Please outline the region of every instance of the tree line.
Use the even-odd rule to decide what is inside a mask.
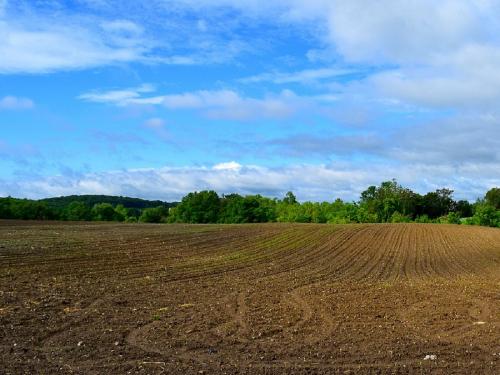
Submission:
[[[170,207],[173,204],[157,200],[150,200],[120,196],[98,195],[72,195],[66,196],[41,199],[40,202],[46,202],[49,207],[57,209],[58,208],[64,208],[72,202],[76,201],[84,203],[88,206],[92,207],[96,204],[103,203],[108,203],[114,206],[116,206],[120,204],[127,208],[132,208],[141,209],[162,206]]]
[[[379,186],[371,186],[361,193],[360,199],[355,202],[346,202],[339,199],[332,202],[298,202],[294,194],[290,191],[281,199],[273,199],[257,195],[247,195],[231,194],[219,196],[215,191],[203,191],[189,193],[178,203],[139,200],[140,206],[131,207],[130,198],[97,202],[93,199],[80,199],[76,196],[59,198],[56,205],[48,199],[39,201],[11,198],[0,198],[0,218],[8,219],[57,220],[83,220],[163,223],[251,223],[274,222],[323,223],[343,224],[348,223],[382,223],[393,222],[444,223],[478,225],[500,227],[500,188],[492,188],[480,199],[473,203],[463,200],[454,200],[453,191],[445,188],[421,195],[398,184],[396,180],[382,182]]]
[[[34,220],[55,220],[78,221],[108,221],[131,222],[166,222],[170,208],[177,204],[158,201],[152,201],[136,198],[99,195],[65,196],[38,200],[20,199],[10,197],[0,198],[0,219]]]

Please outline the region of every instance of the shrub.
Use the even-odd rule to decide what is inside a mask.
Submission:
[[[168,218],[168,208],[161,206],[157,206],[159,207],[151,208],[147,208],[143,210],[141,216],[139,217],[139,221],[146,223],[158,223],[167,222]]]
[[[461,219],[458,213],[454,212],[450,212],[447,216],[446,219],[447,223],[452,224],[461,224]]]
[[[425,215],[418,216],[416,217],[415,222],[418,223],[430,223],[433,221],[427,216],[429,215],[423,214]]]
[[[500,211],[495,209],[496,208],[487,203],[477,203],[475,209],[473,217],[473,221],[476,225],[496,227],[500,227]]]
[[[391,215],[391,219],[390,222],[395,223],[406,223],[411,222],[411,218],[408,216],[402,214],[397,211]]]
[[[357,212],[357,216],[356,218],[358,223],[376,223],[377,221],[377,215],[374,213],[369,213],[367,209],[363,207],[360,207]]]

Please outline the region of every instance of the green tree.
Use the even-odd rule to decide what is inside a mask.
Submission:
[[[215,191],[201,191],[199,192],[194,192],[190,193],[183,198],[181,202],[176,208],[175,212],[177,221],[188,223],[217,223],[220,209],[220,199]]]
[[[298,203],[296,198],[292,191],[288,191],[283,199],[283,202],[286,204],[296,204]]]
[[[500,188],[492,188],[486,193],[485,198],[486,202],[498,210],[500,209]]]
[[[0,198],[0,218],[5,219],[10,219],[12,218],[11,207],[11,202],[12,198],[8,197],[4,198]]]
[[[10,210],[12,219],[33,220],[41,220],[52,219],[57,218],[55,212],[50,209],[45,202],[42,202],[25,199],[13,199],[10,203]]]
[[[424,195],[422,199],[422,208],[423,214],[428,215],[432,219],[447,215],[449,212],[453,211],[455,203],[452,198],[453,190],[448,189],[444,188],[445,189],[439,189],[434,192],[430,192]]]
[[[91,220],[92,217],[91,210],[85,203],[78,201],[72,201],[63,211],[63,216],[66,220],[73,221],[84,221]]]
[[[244,199],[241,195],[237,194],[231,194],[227,195],[224,195],[220,202],[220,207],[219,222],[228,224],[231,223],[244,223],[248,220],[246,216],[244,203]]]
[[[252,223],[267,222],[271,222],[276,220],[275,202],[268,198],[263,197],[259,195],[249,195],[244,197],[243,205],[244,209],[244,213],[246,220],[245,222]]]
[[[146,208],[142,210],[142,213],[139,219],[140,222],[149,223],[163,223],[168,221],[169,209],[163,206],[157,206],[159,207],[151,208]]]
[[[367,209],[364,207],[360,206],[357,211],[356,222],[363,223],[373,223],[377,222],[377,218],[376,214],[373,213],[369,213]]]
[[[329,223],[337,224],[358,222],[358,215],[360,206],[355,203],[344,202],[340,199],[336,199],[336,200],[327,206],[325,215],[326,215],[328,224]]]
[[[398,184],[396,180],[382,182],[379,187],[371,186],[361,193],[360,202],[360,206],[370,214],[376,214],[378,222],[388,222],[392,220],[392,216],[396,211],[404,216],[416,217],[416,208],[419,200],[419,196],[409,189],[405,188]]]
[[[471,204],[468,201],[464,200],[460,200],[455,203],[454,212],[456,212],[458,216],[462,218],[465,217],[469,217],[473,215],[473,208]]]
[[[141,209],[130,207],[126,207],[122,204],[119,204],[114,207],[116,214],[115,220],[121,221],[132,222],[137,222],[142,213]],[[157,206],[156,208],[161,207],[165,208],[165,209],[168,213],[168,208],[164,205],[160,205],[162,206]],[[150,208],[154,208],[156,207],[147,207]]]
[[[476,225],[496,227],[500,227],[500,211],[495,209],[492,205],[484,202],[478,202],[475,206],[474,210],[474,214],[472,218],[472,223]]]
[[[327,222],[327,218],[325,212],[326,202],[319,203],[317,202],[307,202],[303,204],[306,205],[306,210],[308,213],[309,218],[310,216],[310,222],[317,223],[325,223]]]
[[[92,213],[93,220],[100,221],[123,221],[123,217],[121,217],[119,213],[116,212],[113,206],[109,203],[99,203],[94,205],[91,211]]]

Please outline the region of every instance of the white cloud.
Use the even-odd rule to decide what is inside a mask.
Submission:
[[[348,200],[357,200],[360,192],[370,185],[395,177],[403,184],[421,193],[445,186],[457,190],[457,198],[474,199],[483,195],[491,186],[500,186],[500,179],[495,171],[499,170],[500,164],[487,165],[468,163],[459,167],[445,166],[432,166],[422,163],[415,163],[403,168],[389,164],[357,165],[350,163],[338,163],[330,165],[318,164],[300,164],[274,168],[251,165],[240,165],[234,161],[211,166],[124,170],[89,174],[81,176],[56,176],[12,183],[0,182],[0,191],[5,194],[35,198],[75,194],[105,194],[133,196],[171,201],[179,200],[190,191],[212,189],[222,194],[234,193],[249,194],[261,194],[272,197],[281,197],[289,190],[294,191],[301,200],[333,200],[338,197]]]
[[[472,108],[481,109],[488,106],[496,106],[500,97],[500,72],[490,76],[462,75],[444,73],[440,75],[430,72],[413,72],[398,71],[384,73],[373,76],[370,80],[384,96],[426,107],[455,108]]]
[[[241,79],[239,80],[244,83],[249,83],[272,82],[278,84],[300,83],[305,84],[317,82],[317,81],[351,74],[356,71],[352,69],[334,68],[321,68],[317,69],[309,69],[296,72],[287,73],[281,72],[265,73]]]
[[[104,92],[95,91],[82,94],[78,98],[82,100],[87,101],[99,103],[108,103],[115,104],[121,106],[131,104],[131,100],[140,99],[141,94],[153,92],[155,90],[153,86],[149,84],[144,84],[138,87],[119,90],[112,90]]]
[[[225,26],[214,27],[203,19],[193,25],[193,21],[184,17],[187,4],[178,4],[166,3],[162,0],[153,0],[146,2],[127,2],[115,0],[80,0],[81,6],[73,7],[60,1],[39,1],[19,0],[7,8],[7,0],[0,0],[0,74],[11,74],[28,73],[37,74],[124,64],[134,62],[149,64],[166,64],[185,65],[219,63],[231,61],[243,51],[252,49],[245,42]],[[193,27],[197,28],[199,32],[193,33]]]
[[[232,90],[203,90],[178,94],[148,96],[142,95],[150,91],[131,88],[131,89],[84,93],[78,97],[83,100],[101,103],[107,103],[120,106],[139,105],[161,105],[170,110],[196,110],[208,118],[236,120],[246,120],[256,118],[286,118],[291,116],[299,109],[307,105],[310,99],[299,97],[289,90],[284,90],[277,94],[269,94],[262,98],[245,97]]]
[[[100,3],[100,9],[116,9],[116,13],[98,15],[94,11],[87,12],[82,8],[77,12],[64,4],[55,2],[41,2],[36,4],[26,1],[15,3],[10,7],[5,6],[6,0],[0,0],[0,70],[0,74],[12,74],[27,73],[36,74],[70,70],[83,69],[136,62],[147,64],[172,64],[181,65],[201,63],[206,56],[198,51],[196,44],[189,48],[181,48],[186,55],[173,53],[170,41],[176,34],[171,30],[162,32],[162,28],[145,21],[152,8],[141,4],[138,10],[131,4],[92,1],[88,2],[91,8]],[[130,15],[134,11],[142,13]],[[165,13],[164,17],[170,16]]]
[[[328,17],[330,38],[344,57],[354,61],[386,62],[391,63],[425,63],[436,55],[453,51],[470,42],[482,37],[483,25],[483,16],[488,10],[477,7],[473,1],[461,0],[444,0],[437,3],[431,0],[411,1],[386,0],[374,2],[368,2],[360,0],[351,0],[347,1],[334,1],[334,5]]]
[[[162,56],[153,51],[154,45],[145,41],[149,35],[147,25],[123,19],[81,21],[31,22],[0,19],[0,72],[39,72],[81,68],[132,61],[188,64],[211,61],[228,61],[248,46],[229,40],[248,24],[257,27],[261,21],[272,24],[273,29],[292,25],[317,40],[306,57],[332,66],[288,72],[272,70],[266,73],[246,78],[242,82],[289,84],[327,83],[352,72],[367,77],[344,84],[334,82],[329,93],[301,96],[288,90],[261,96],[254,96],[230,89],[212,89],[164,94],[147,85],[123,89],[84,93],[79,98],[83,100],[120,106],[154,105],[172,111],[189,110],[209,118],[241,120],[268,118],[286,118],[303,109],[309,109],[310,113],[328,115],[341,123],[375,125],[372,129],[354,135],[282,137],[273,146],[308,156],[322,150],[330,155],[368,155],[383,159],[364,166],[359,162],[333,166],[311,165],[296,165],[279,168],[245,166],[233,161],[205,167],[115,172],[88,175],[81,181],[55,177],[38,183],[54,182],[53,188],[68,192],[98,190],[176,199],[187,191],[208,187],[222,191],[279,192],[294,188],[305,198],[339,196],[350,198],[351,191],[393,177],[425,191],[426,187],[452,186],[471,199],[498,182],[500,140],[497,104],[500,99],[500,43],[500,2],[484,0],[405,1],[387,0],[372,2],[357,0],[197,0],[151,1],[150,6],[161,20],[169,15],[192,14],[188,28],[194,39],[184,38],[186,31],[181,29],[174,35],[186,45],[179,52],[201,50],[199,54]],[[429,107],[461,114],[451,121],[427,123],[429,116],[418,122],[418,116]],[[143,129],[161,135],[167,128],[162,118],[152,118],[143,123]],[[392,112],[397,108],[411,108],[413,119]],[[383,126],[373,120],[373,112],[391,121]],[[234,18],[222,26],[213,21],[224,19],[230,13]],[[110,9],[124,2],[108,0]],[[149,194],[148,178],[155,182]],[[195,11],[187,14],[179,4]],[[21,191],[37,191],[26,185]],[[39,191],[52,194],[48,186]],[[225,12],[229,6],[239,12]],[[228,55],[223,53],[227,44]]]
[[[277,95],[269,95],[263,98],[257,98],[243,97],[234,91],[228,90],[221,90],[219,91],[201,91],[178,95],[168,95],[164,97],[163,105],[170,109],[199,109],[208,117],[218,119],[243,120],[254,118],[285,118],[291,116],[296,110],[294,104],[300,102],[293,92],[286,90],[281,92]]]
[[[499,5],[496,0],[445,0],[438,2],[431,0],[405,1],[393,0],[384,0],[373,2],[362,0],[277,0],[273,1],[257,0],[173,0],[173,3],[207,14],[219,12],[225,8],[237,9],[242,16],[260,19],[280,25],[293,23],[312,28],[315,32],[324,31],[324,35],[315,35],[318,39],[331,42],[343,56],[354,61],[383,61],[391,63],[405,61],[424,61],[434,54],[452,50],[466,43],[494,35],[490,33],[495,27]]]
[[[420,161],[435,166],[443,166],[465,165],[469,163],[486,165],[491,164],[495,165],[500,163],[500,118],[498,113],[491,113],[487,116],[474,114],[463,115],[423,124],[409,129],[402,129],[393,133],[385,148],[385,155],[398,161],[415,163]]]
[[[130,21],[126,20],[115,20],[113,21],[102,22],[101,26],[104,30],[110,33],[115,33],[119,36],[123,36],[122,34],[142,35],[144,29],[140,26]]]
[[[27,12],[12,15],[4,20],[0,30],[1,56],[9,56],[0,65],[0,72],[44,72],[65,69],[76,69],[134,61],[151,63],[188,64],[229,61],[243,51],[254,51],[255,45],[238,35],[237,28],[245,23],[265,22],[280,27],[296,27],[320,41],[314,46],[315,56],[322,53],[320,46],[329,51],[333,50],[344,59],[367,65],[394,64],[427,64],[434,59],[445,58],[450,54],[470,44],[494,43],[498,30],[498,17],[499,5],[496,1],[446,0],[438,2],[427,0],[403,2],[396,0],[368,2],[361,0],[278,0],[274,1],[252,0],[153,0],[141,5],[115,0],[80,0],[100,9],[117,10],[112,14],[118,19],[75,18],[67,8],[70,18],[59,17],[52,12],[49,19],[35,18]],[[321,79],[335,75],[334,68],[324,68],[316,71],[305,70],[294,75],[280,74],[257,76],[256,80],[274,80],[284,83]],[[179,49],[188,54],[166,54],[154,50],[158,41],[168,51]],[[217,22],[224,17],[232,17],[231,22],[220,26]],[[193,13],[194,20],[181,19],[182,15]],[[194,27],[199,33],[191,33]]]
[[[476,45],[467,45],[459,50],[438,56],[427,65],[416,68],[403,67],[399,69],[376,74],[367,80],[367,84],[372,85],[384,96],[392,98],[422,106],[433,107],[445,107],[461,109],[473,109],[482,110],[486,107],[496,108],[500,95],[500,72],[497,68],[500,63],[500,46]]]
[[[228,170],[239,171],[242,167],[242,165],[234,161],[229,161],[231,162],[225,162],[214,165],[213,168],[215,170]]]
[[[0,99],[0,110],[17,110],[30,109],[34,107],[34,104],[32,100],[27,98],[11,96],[6,96]]]
[[[430,0],[403,2],[395,0],[386,0],[368,3],[360,0],[334,1],[330,11],[326,12],[329,32],[327,40],[347,61],[366,66],[389,65],[390,69],[380,73],[374,73],[355,87],[358,93],[369,92],[378,99],[385,98],[394,99],[393,103],[409,103],[422,107],[448,108],[474,110],[495,107],[500,97],[500,74],[497,68],[500,62],[500,44],[497,36],[500,31],[500,26],[497,21],[500,11],[500,4],[494,1],[447,0],[436,3]]]
[[[387,0],[368,2],[361,0],[344,0],[316,1],[294,0],[269,2],[253,0],[242,1],[228,0],[200,1],[180,0],[179,2],[197,9],[232,7],[249,16],[263,19],[286,28],[286,21],[309,31],[325,48],[310,50],[307,56],[316,61],[319,56],[328,55],[331,61],[336,60],[335,66],[289,73],[271,72],[244,78],[242,82],[272,82],[280,84],[322,82],[349,72],[353,65],[361,70],[367,67],[377,67],[376,72],[356,86],[357,94],[362,96],[367,91],[377,99],[383,98],[424,107],[467,109],[481,109],[495,106],[500,98],[500,74],[497,67],[500,63],[500,25],[497,21],[500,14],[500,2],[492,0],[447,0],[436,2],[431,0],[411,1]],[[337,64],[340,59],[351,63],[348,70]],[[389,66],[390,70],[379,74],[382,66]]]
[[[352,67],[368,73],[367,67],[376,67],[374,74],[368,74],[368,79],[357,85],[358,95],[365,95],[366,90],[377,97],[368,100],[386,98],[393,102],[409,103],[424,107],[481,109],[485,106],[494,106],[500,98],[500,74],[497,68],[500,63],[500,25],[497,21],[500,14],[500,2],[493,0],[446,0],[438,2],[431,0],[410,1],[388,0],[369,2],[362,0],[279,0],[271,2],[255,0],[218,0],[202,1],[178,0],[177,3],[208,14],[216,13],[225,7],[236,9],[244,16],[285,27],[291,24],[309,33],[323,48],[314,47],[307,56],[315,61],[325,54],[336,66],[289,73],[283,72],[271,72],[243,78],[241,82],[252,83],[272,82],[280,84],[325,82],[338,75],[348,74]],[[348,69],[342,67],[338,61],[346,61],[350,64]],[[391,68],[386,72],[378,73],[385,65]],[[337,86],[337,92],[343,90]]]
[[[47,24],[42,21],[34,19],[32,24],[28,25],[10,21],[0,21],[0,73],[6,74],[21,73],[43,73],[61,70],[79,69],[139,60],[143,59],[149,48],[148,44],[139,34],[131,34],[118,29],[107,32],[71,24]]]
[[[441,167],[463,166],[471,162],[484,165],[500,163],[500,117],[498,113],[493,112],[486,115],[468,114],[431,121],[426,121],[414,126],[404,126],[383,131],[379,130],[359,128],[347,134],[323,133],[314,135],[305,133],[292,135],[273,139],[255,146],[261,152],[265,152],[269,155],[277,154],[298,157],[316,156],[320,158],[347,158],[351,159],[355,156],[368,158],[374,163],[399,163],[403,169],[408,164],[425,163],[430,166]],[[238,150],[238,143],[233,147]]]

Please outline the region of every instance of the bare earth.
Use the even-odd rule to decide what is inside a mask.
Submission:
[[[107,374],[143,373],[148,374],[282,374],[377,373],[500,374],[500,230],[491,228],[424,224],[324,225],[305,224],[219,225],[138,225],[90,223],[35,223],[2,221],[0,225],[0,374],[64,373]]]

